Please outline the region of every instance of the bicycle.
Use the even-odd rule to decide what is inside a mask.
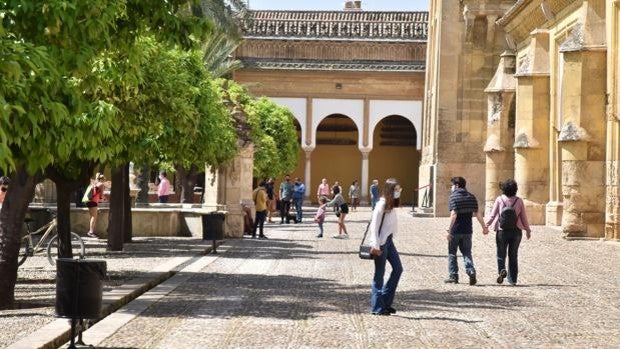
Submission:
[[[51,221],[34,231],[30,231],[30,227],[28,223],[32,222],[32,219],[26,219],[24,226],[26,231],[21,244],[18,260],[18,266],[22,265],[29,256],[33,256],[37,253],[45,250],[47,255],[47,259],[50,264],[55,266],[58,252],[58,237],[56,216],[53,212],[48,210],[53,217]],[[78,234],[71,232],[71,247],[73,252],[73,256],[79,256],[79,260],[85,258],[85,246],[83,240]],[[34,245],[33,237],[42,233],[43,234],[39,240]]]

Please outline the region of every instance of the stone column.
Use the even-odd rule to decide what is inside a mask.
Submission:
[[[606,81],[606,51],[596,47],[589,46],[583,39],[589,35],[583,32],[584,26],[576,23],[566,42],[561,45],[560,50],[563,55],[563,80],[560,87],[562,98],[561,104],[562,126],[559,138],[562,158],[562,191],[564,206],[562,221],[563,230],[568,237],[604,237],[606,196],[605,175]]]
[[[362,154],[361,175],[361,191],[360,204],[368,204],[367,197],[368,199],[369,179],[369,154],[372,149],[365,148],[360,150]]]
[[[311,204],[311,195],[313,191],[311,187],[311,155],[314,148],[308,147],[303,148],[305,155],[304,181],[306,189],[304,200],[304,204],[307,205]]]
[[[486,156],[485,214],[489,215],[497,196],[501,194],[499,187],[500,182],[514,176],[514,153],[512,148],[514,137],[514,110],[515,80],[514,76],[515,66],[515,55],[511,52],[503,52],[496,73],[489,85],[485,90],[488,96],[487,140],[484,149]]]
[[[549,71],[549,33],[545,30],[537,30],[531,33],[531,39],[527,54],[522,60],[517,71],[516,105],[515,138],[514,146],[515,150],[515,179],[519,187],[518,195],[523,199],[530,224],[541,225],[545,224],[547,205],[549,201],[549,134],[550,130]]]
[[[214,175],[209,167],[206,168],[205,191],[203,207],[213,210],[226,210],[225,235],[227,237],[239,238],[243,236],[244,212],[241,205],[253,207],[252,194],[253,166],[254,148],[253,144],[249,144],[242,147],[238,154],[228,166],[220,169]]]
[[[606,166],[607,172],[606,176],[607,192],[605,239],[611,239],[620,240],[620,79],[619,75],[620,71],[620,26],[616,25],[620,22],[620,0],[608,1],[606,10],[607,16],[607,43],[608,47],[607,66],[607,74],[608,78],[607,85],[608,96],[607,107],[607,129]]]

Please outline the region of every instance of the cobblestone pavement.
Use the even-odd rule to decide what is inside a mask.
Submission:
[[[43,252],[29,258],[18,270],[18,278],[15,290],[16,309],[0,311],[0,348],[4,348],[28,335],[55,320],[54,309],[56,290],[56,271],[55,266],[50,265]],[[87,257],[93,259],[104,259],[107,263],[107,276],[103,283],[103,292],[114,289],[128,281],[138,277],[148,277],[155,267],[169,261],[171,257],[192,256],[204,251],[211,242],[193,238],[165,237],[150,238],[142,237],[134,237],[134,242],[125,244],[122,252],[106,251],[106,240],[84,238]]]
[[[369,313],[369,292],[374,263],[358,259],[356,251],[370,213],[367,207],[347,216],[350,240],[331,239],[336,230],[335,217],[330,216],[326,225],[327,238],[317,239],[315,224],[267,225],[268,240],[246,239],[226,242],[229,250],[185,282],[97,346],[109,348],[446,348],[492,347],[497,348],[616,348],[620,347],[620,285],[619,270],[620,244],[611,242],[562,240],[560,232],[551,228],[535,227],[532,239],[521,244],[519,286],[497,285],[494,234],[483,236],[477,226],[474,237],[474,259],[478,273],[478,285],[445,285],[442,280],[447,276],[447,246],[444,233],[448,219],[412,218],[407,208],[399,211],[399,235],[395,238],[405,269],[395,300],[396,316],[374,316]],[[461,281],[467,279],[461,267]]]

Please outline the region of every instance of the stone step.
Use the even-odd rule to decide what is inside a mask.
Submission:
[[[414,217],[418,217],[427,218],[434,217],[434,209],[431,207],[414,207],[412,214]]]

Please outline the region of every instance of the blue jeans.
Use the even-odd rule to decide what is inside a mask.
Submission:
[[[506,270],[506,256],[508,251],[508,256],[509,268],[507,273],[509,282],[516,283],[518,274],[518,251],[520,243],[522,239],[522,234],[521,230],[515,231],[503,231],[499,230],[496,234],[497,257],[498,267],[498,273],[501,273],[502,270]]]
[[[463,256],[466,272],[468,275],[472,275],[476,274],[471,253],[472,247],[472,234],[452,234],[452,238],[449,242],[448,247],[449,252],[448,261],[448,265],[449,277],[452,278],[458,279],[458,266],[456,254],[458,249],[460,250]]]
[[[318,223],[319,231],[319,236],[322,237],[323,235],[323,221],[319,221]]]
[[[396,289],[403,269],[398,252],[392,240],[392,235],[390,235],[385,244],[380,247],[382,254],[374,259],[375,269],[371,291],[371,311],[374,313],[379,313],[386,310],[391,307],[394,299]],[[389,262],[392,268],[388,281],[384,284],[384,280],[386,261]]]
[[[167,195],[161,195],[163,196],[159,196],[158,199],[159,203],[168,203],[169,199],[169,196]]]
[[[298,198],[300,199],[294,199],[294,203],[296,212],[296,220],[298,223],[302,221],[302,208],[303,198]]]
[[[378,198],[371,198],[371,207],[373,211],[375,207],[377,202],[378,202]]]
[[[255,237],[256,235],[257,230],[259,230],[259,236],[264,236],[263,229],[265,220],[267,215],[267,211],[263,211],[256,211],[256,215],[255,220],[253,232],[252,236]]]

